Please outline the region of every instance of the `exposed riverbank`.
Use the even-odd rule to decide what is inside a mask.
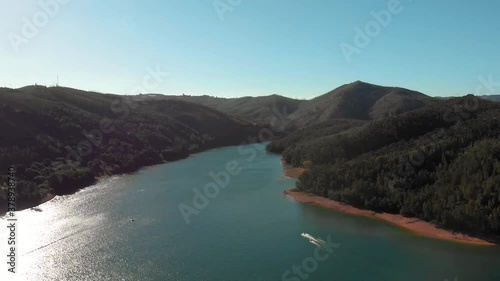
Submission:
[[[355,207],[339,202],[323,197],[298,191],[295,189],[289,189],[284,191],[284,193],[290,196],[296,202],[312,204],[336,211],[358,216],[362,216],[382,220],[420,235],[433,238],[457,242],[478,245],[497,245],[482,239],[459,233],[452,232],[447,230],[441,229],[431,223],[423,221],[417,218],[408,218],[398,214],[378,213],[368,210],[359,209]],[[284,171],[284,175],[287,176],[296,178],[306,170],[297,170],[301,168],[290,168],[283,163]]]
[[[286,163],[286,161],[282,160],[281,163],[283,167],[284,175],[291,178],[297,179],[300,175],[304,173],[306,169],[298,167],[293,167]]]

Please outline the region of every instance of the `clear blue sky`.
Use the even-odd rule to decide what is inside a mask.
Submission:
[[[23,17],[33,22],[33,16],[43,10],[38,1],[26,0],[20,1],[0,0],[0,86],[15,87],[36,84],[53,85],[58,74],[62,86],[113,93],[130,94],[147,73],[145,68],[158,66],[171,75],[153,91],[168,94],[207,94],[227,97],[278,94],[298,98],[308,98],[322,94],[340,85],[358,80],[384,85],[402,86],[436,96],[462,95],[474,91],[478,83],[478,77],[491,75],[500,82],[500,0],[400,0],[403,10],[398,14],[393,14],[390,23],[348,62],[339,47],[342,42],[354,45],[355,27],[363,29],[373,18],[371,12],[386,9],[390,0],[358,0],[354,1],[314,0],[243,0],[220,18],[212,0],[159,0],[155,1],[109,0],[68,0],[28,42],[18,45],[18,52],[14,51],[9,34],[22,35]],[[235,0],[219,0],[223,3],[238,2]]]

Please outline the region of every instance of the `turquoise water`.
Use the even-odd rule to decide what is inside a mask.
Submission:
[[[200,153],[182,161],[146,168],[134,174],[109,178],[74,195],[59,197],[41,206],[42,212],[26,210],[19,213],[19,266],[17,276],[24,280],[212,280],[216,281],[249,280],[308,280],[433,281],[500,280],[500,247],[486,247],[466,245],[420,237],[380,221],[342,214],[311,205],[296,203],[285,197],[282,191],[294,185],[294,180],[283,177],[279,157],[247,145],[242,149],[231,147]],[[178,207],[182,203],[193,207],[194,187],[202,191],[205,185],[214,182],[208,173],[226,171],[229,161],[236,161],[241,173],[230,176],[229,184],[208,200],[208,204],[191,215],[187,224]],[[300,235],[303,231],[332,242],[328,251],[320,251]],[[6,241],[4,230],[0,241]]]

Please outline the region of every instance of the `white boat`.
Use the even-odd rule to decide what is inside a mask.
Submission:
[[[316,238],[311,235],[307,233],[302,233],[301,236],[309,240],[309,242],[323,249],[325,248],[321,245],[324,243],[327,243],[323,240],[318,238]]]
[[[319,243],[327,243],[323,240],[318,238],[313,237],[313,236],[307,233],[302,233],[301,236],[307,238],[307,239],[315,241]]]

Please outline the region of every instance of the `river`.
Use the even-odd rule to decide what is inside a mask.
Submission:
[[[294,186],[295,180],[284,177],[279,155],[266,154],[262,145],[241,147],[228,147],[200,153],[183,160],[146,168],[134,174],[110,177],[73,195],[60,196],[40,206],[41,211],[25,210],[18,213],[18,260],[16,276],[23,280],[166,280],[195,281],[271,280],[406,281],[500,281],[500,246],[474,246],[422,237],[380,221],[338,213],[320,207],[294,202],[283,194],[283,190]],[[304,231],[327,242],[324,249],[320,249],[301,236]],[[1,230],[2,258],[6,252],[6,231]],[[0,275],[8,277],[5,262]],[[2,217],[2,229],[7,222]]]

